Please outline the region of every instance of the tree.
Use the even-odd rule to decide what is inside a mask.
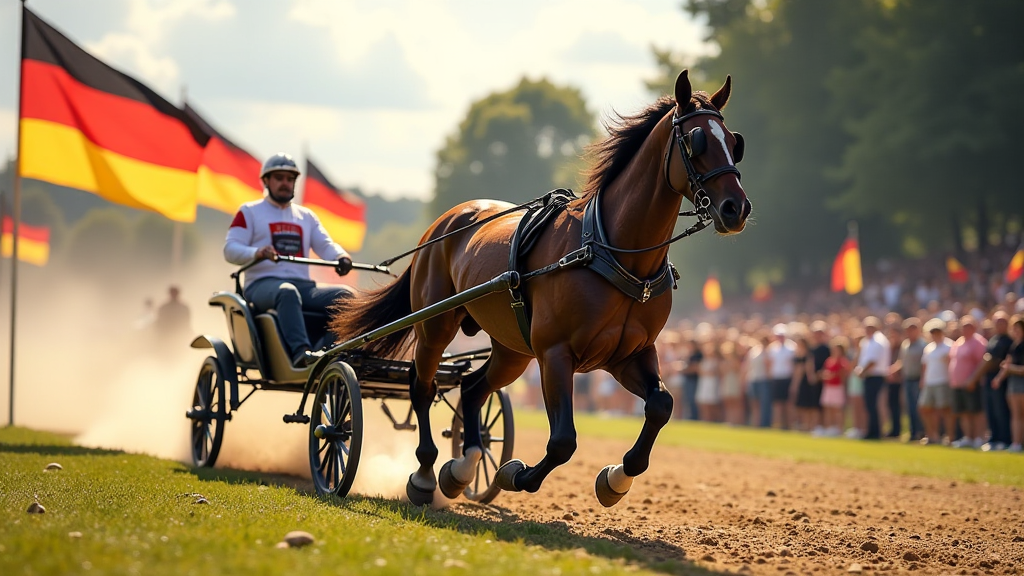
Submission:
[[[876,24],[861,30],[856,44],[863,57],[857,65],[836,70],[829,82],[836,108],[845,111],[851,141],[835,171],[845,189],[835,205],[851,214],[882,216],[920,244],[946,250],[957,247],[961,230],[950,227],[972,220],[981,247],[985,247],[990,225],[1004,226],[1011,218],[1021,222],[1024,212],[1016,166],[1021,148],[1019,138],[1024,129],[1024,114],[1017,99],[1024,93],[1024,50],[1018,29],[1024,20],[1024,4],[1014,0],[995,0],[973,3],[945,1],[902,0],[883,10]]]
[[[455,134],[449,136],[437,156],[435,196],[429,207],[431,217],[436,217],[456,204],[478,198],[492,198],[518,203],[537,197],[555,187],[576,187],[574,171],[565,169],[566,164],[578,164],[583,148],[595,135],[595,120],[578,89],[558,86],[545,79],[535,81],[525,78],[513,89],[491,94],[473,103]]]

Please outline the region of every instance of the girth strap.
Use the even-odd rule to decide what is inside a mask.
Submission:
[[[572,200],[577,199],[571,190],[559,189],[551,192],[543,197],[543,201],[529,205],[510,241],[509,266],[510,271],[520,272],[521,261],[535,245],[545,225]],[[530,312],[522,290],[522,281],[519,284],[510,288],[513,311],[527,347],[532,351],[530,332]]]

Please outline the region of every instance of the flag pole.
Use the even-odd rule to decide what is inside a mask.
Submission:
[[[26,51],[26,36],[24,28],[25,20],[25,0],[21,0],[20,5],[21,9],[20,44],[21,50],[19,64],[18,115],[16,127],[16,142],[17,147],[13,185],[12,220],[13,224],[12,235],[10,322],[9,375],[9,403],[8,426],[14,426],[15,378],[16,336],[17,286],[18,286],[17,275],[18,268],[21,195],[21,121],[23,115],[23,100],[21,96],[23,85],[24,59]]]
[[[183,223],[179,221],[175,220],[173,224],[171,251],[171,278],[174,283],[180,282],[182,254],[183,252]],[[184,109],[187,103],[187,85],[182,85],[181,89],[182,109]]]

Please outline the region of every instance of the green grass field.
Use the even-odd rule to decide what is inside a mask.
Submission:
[[[1001,452],[987,453],[974,450],[960,450],[937,446],[924,446],[894,442],[872,442],[834,438],[816,438],[804,433],[734,427],[708,423],[671,421],[659,435],[656,446],[677,446],[707,451],[751,454],[771,458],[780,458],[801,462],[813,462],[850,468],[883,470],[899,474],[954,479],[959,481],[998,484],[1024,488],[1024,455]],[[633,441],[639,433],[642,421],[638,418],[624,418],[576,415],[577,432],[583,436]],[[547,430],[547,418],[543,412],[518,411],[515,415],[516,426]]]
[[[17,428],[3,428],[0,437],[0,574],[11,576],[26,574],[245,574],[491,574],[608,574],[620,572],[702,574],[707,572],[687,563],[646,564],[627,547],[606,540],[573,536],[565,525],[476,520],[445,511],[425,510],[392,500],[355,497],[344,500],[324,500],[281,485],[267,485],[267,477],[243,472],[195,470],[181,464],[147,456],[73,446],[65,437]],[[275,549],[275,545],[291,530],[306,530],[317,538],[315,545],[300,549]],[[45,515],[25,513],[35,497],[46,509]],[[50,461],[62,464],[62,471],[43,471]],[[210,503],[196,504],[200,494]]]

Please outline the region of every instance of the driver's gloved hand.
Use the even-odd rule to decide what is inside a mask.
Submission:
[[[335,268],[336,272],[339,276],[345,276],[351,271],[353,266],[353,262],[351,258],[347,256],[343,256],[345,257],[340,258]]]

